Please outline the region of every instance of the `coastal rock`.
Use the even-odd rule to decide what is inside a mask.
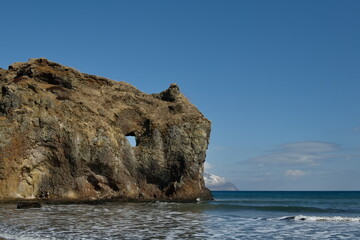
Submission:
[[[41,208],[41,204],[38,202],[22,202],[17,204],[17,209],[21,209],[36,208]]]
[[[176,84],[172,84],[168,89],[158,94],[145,94],[129,84],[83,73],[71,68],[41,58],[22,63],[11,64],[8,70],[0,69],[0,200],[24,199],[71,200],[121,199],[126,200],[192,200],[197,198],[206,199],[211,198],[211,194],[204,184],[203,177],[203,168],[210,135],[210,122],[183,95]],[[136,140],[136,146],[131,146],[125,136],[133,136]]]

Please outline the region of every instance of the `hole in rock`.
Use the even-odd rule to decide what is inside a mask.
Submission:
[[[131,146],[134,147],[136,146],[136,140],[135,136],[127,135],[126,137]]]

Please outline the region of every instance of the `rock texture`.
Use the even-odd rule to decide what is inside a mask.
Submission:
[[[0,200],[24,199],[73,200],[116,199],[131,200],[190,200],[198,198],[208,199],[212,196],[205,187],[203,179],[203,167],[210,134],[210,122],[181,93],[177,85],[173,84],[166,90],[158,94],[145,94],[129,84],[82,73],[74,69],[43,59],[31,59],[25,63],[16,63],[10,66],[8,70],[0,69]],[[137,145],[132,147],[125,136],[135,136]]]

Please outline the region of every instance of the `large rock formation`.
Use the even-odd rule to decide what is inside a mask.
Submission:
[[[210,133],[210,122],[181,94],[177,85],[173,84],[166,90],[158,94],[145,94],[129,84],[82,73],[68,67],[43,59],[32,59],[25,63],[16,63],[10,66],[8,70],[0,69],[0,200],[23,199],[74,200],[112,199],[137,200],[190,200],[198,198],[209,199],[211,195],[204,185],[203,176],[203,166]],[[131,146],[125,136],[135,136],[137,146]]]

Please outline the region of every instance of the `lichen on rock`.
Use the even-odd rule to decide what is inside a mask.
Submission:
[[[210,135],[210,122],[183,95],[176,84],[171,84],[168,89],[158,94],[145,94],[129,84],[83,73],[71,68],[41,58],[22,63],[16,63],[10,66],[8,70],[0,69],[0,200],[24,199],[71,200],[95,200],[102,199],[137,200],[193,200],[197,198],[210,199],[212,194],[205,187],[203,179],[203,168]],[[131,146],[125,136],[135,136],[137,146]]]

